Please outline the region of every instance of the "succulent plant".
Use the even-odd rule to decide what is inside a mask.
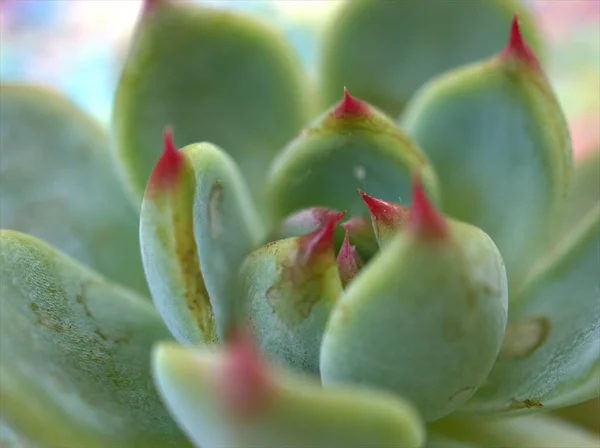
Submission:
[[[267,23],[230,12],[166,0],[146,0],[119,82],[110,136],[66,99],[39,86],[3,85],[0,98],[1,195],[0,431],[8,445],[70,448],[133,447],[483,447],[600,446],[599,436],[546,411],[562,409],[562,415],[578,422],[575,405],[591,406],[600,395],[600,360],[598,151],[573,169],[570,139],[563,114],[544,71],[540,40],[526,11],[511,2],[359,1],[344,3],[323,32],[317,80],[309,81],[287,42]]]

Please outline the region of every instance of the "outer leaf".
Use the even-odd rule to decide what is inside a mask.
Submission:
[[[429,426],[428,429],[434,441],[428,448],[497,448],[501,447],[522,448],[572,448],[595,447],[600,446],[600,438],[596,435],[586,431],[555,417],[533,415],[515,418],[493,419],[472,419],[464,420],[453,418],[444,419]],[[441,433],[448,441],[452,441],[456,444],[436,444],[435,440]]]
[[[593,151],[591,151],[575,165],[569,197],[565,208],[562,213],[562,217],[559,228],[557,232],[556,240],[560,241],[560,239],[567,237],[577,225],[586,215],[591,210],[600,202],[600,147]]]
[[[193,351],[172,345],[160,345],[154,354],[154,371],[157,384],[172,413],[198,447],[205,448],[236,447],[283,447],[346,448],[372,446],[391,448],[417,447],[422,445],[424,436],[421,424],[412,406],[399,399],[377,391],[356,389],[346,389],[323,391],[317,382],[281,372],[272,372],[271,392],[268,399],[258,411],[243,417],[233,414],[225,404],[222,395],[222,382],[225,371],[223,354],[215,354],[204,351]],[[237,373],[250,376],[250,371]]]
[[[68,448],[104,448],[111,445],[129,448],[186,446],[186,441],[162,405],[151,383],[148,367],[151,345],[158,341],[170,340],[168,332],[151,306],[135,294],[105,282],[101,277],[79,265],[73,260],[33,237],[4,229],[0,234],[0,306],[0,412],[16,432],[45,446]]]
[[[173,335],[181,342],[211,342],[227,333],[236,311],[238,269],[244,258],[262,240],[262,228],[245,183],[234,161],[218,147],[206,143],[189,145],[180,152],[168,147],[153,172],[142,206],[140,233],[143,260],[154,302]]]
[[[56,93],[42,88],[22,85],[2,85],[0,89],[0,192],[0,226],[29,233],[50,243],[111,279],[145,293],[147,289],[140,258],[137,218],[131,205],[121,190],[110,157],[107,138],[99,126],[74,105]]]
[[[320,65],[320,88],[323,101],[322,108],[328,107],[335,102],[339,91],[345,86],[357,95],[395,117],[401,112],[414,92],[428,79],[443,72],[486,57],[501,48],[505,40],[507,26],[513,13],[518,10],[522,21],[526,23],[526,36],[538,47],[538,37],[527,14],[515,0],[500,0],[443,1],[439,0],[396,1],[358,0],[346,3],[332,19],[323,38]]]
[[[115,100],[114,125],[117,152],[129,186],[137,198],[141,199],[149,174],[160,153],[160,136],[165,126],[172,125],[177,131],[180,142],[185,145],[200,141],[209,141],[226,149],[239,164],[258,200],[270,159],[293,136],[300,130],[306,118],[304,107],[305,95],[298,62],[289,45],[275,32],[262,23],[230,12],[183,2],[160,0],[147,3],[149,8],[143,13],[133,41],[130,53],[122,74]]]
[[[568,192],[571,167],[571,147],[565,120],[559,105],[533,54],[523,41],[515,20],[507,48],[494,58],[442,75],[426,84],[407,108],[404,123],[409,133],[430,157],[443,187],[443,207],[445,212],[457,219],[474,224],[489,234],[499,248],[505,262],[510,282],[516,282],[547,243],[549,232]]]
[[[553,409],[577,403],[600,395],[600,384],[598,380],[600,368],[600,284],[598,280],[600,272],[600,204],[580,225],[576,234],[528,281],[511,304],[506,338],[499,357],[486,383],[463,409],[469,412],[512,412]]]
[[[395,124],[391,119],[358,99],[353,97],[346,91],[343,98],[336,106],[322,114],[297,138],[289,144],[273,163],[270,170],[267,188],[272,218],[276,221],[299,209],[316,206],[326,207],[347,212],[349,216],[366,215],[366,208],[356,190],[367,186],[371,194],[390,201],[407,200],[410,195],[410,181],[412,173],[420,175],[432,195],[437,195],[437,183],[435,175],[426,157],[420,150]]]
[[[596,397],[596,398],[571,406],[559,409],[554,413],[564,419],[566,419],[580,426],[588,429],[596,433],[600,433],[600,397]]]

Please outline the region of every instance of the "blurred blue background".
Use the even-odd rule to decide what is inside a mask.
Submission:
[[[53,86],[64,93],[106,125],[110,120],[112,96],[117,81],[122,59],[142,5],[142,0],[0,0],[0,80],[5,81],[23,81]],[[546,36],[549,48],[549,58],[545,68],[568,117],[576,153],[580,154],[595,145],[600,139],[600,0],[528,0],[524,3],[532,10]],[[320,27],[344,0],[287,0],[283,1],[265,0],[196,0],[197,3],[238,10],[265,18],[283,28],[310,72],[313,67],[312,61]]]

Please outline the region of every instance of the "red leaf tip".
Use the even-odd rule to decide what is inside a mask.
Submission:
[[[272,388],[272,383],[268,366],[249,331],[235,330],[230,336],[226,346],[226,351],[218,377],[220,386],[219,391],[225,406],[228,411],[240,418],[247,418],[255,415],[267,404]]]
[[[427,239],[439,239],[444,238],[447,234],[447,222],[440,212],[431,204],[423,188],[420,178],[415,176],[412,183],[413,195],[411,207],[407,219],[407,227],[417,234]]]
[[[357,275],[363,263],[355,248],[357,247],[350,245],[349,234],[347,230],[341,247],[338,253],[337,260],[338,270],[340,275],[340,279],[344,288]]]
[[[510,57],[515,58],[534,68],[539,69],[539,62],[531,49],[526,42],[521,31],[517,14],[515,12],[510,31],[508,43],[500,54],[505,58]]]
[[[166,189],[172,186],[177,179],[182,166],[183,166],[184,156],[178,150],[173,139],[173,132],[171,127],[167,126],[163,132],[163,151],[161,156],[154,168],[150,177],[149,186],[155,189]]]
[[[299,247],[298,258],[300,263],[306,263],[315,255],[334,248],[334,236],[336,224],[345,216],[346,212],[334,212],[320,228],[313,232],[299,238]]]
[[[355,117],[368,116],[371,112],[369,106],[361,100],[350,95],[347,88],[344,86],[344,94],[342,100],[334,107],[332,114],[334,117],[339,119],[349,117]]]
[[[369,210],[373,221],[379,221],[385,224],[392,225],[404,219],[407,212],[406,208],[398,204],[382,200],[369,195],[360,189],[358,191]]]

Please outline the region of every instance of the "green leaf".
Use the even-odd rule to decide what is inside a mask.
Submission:
[[[591,210],[600,202],[600,148],[588,153],[575,165],[573,173],[573,180],[567,202],[562,214],[562,219],[558,222],[560,224],[555,237],[555,243],[567,237],[584,217]]]
[[[207,143],[194,144],[177,151],[166,135],[164,154],[155,167],[142,204],[140,231],[143,261],[154,302],[170,330],[177,340],[187,343],[212,342],[224,338],[236,315],[238,270],[245,256],[261,242],[264,232],[243,177],[232,159],[218,147]]]
[[[497,448],[501,447],[522,448],[579,448],[600,446],[600,437],[552,416],[529,415],[515,418],[479,419],[469,419],[447,418],[434,423],[428,426],[428,432],[432,439],[441,438],[454,443],[427,446],[427,448]]]
[[[600,295],[599,271],[600,253],[600,204],[580,224],[576,233],[548,260],[533,273],[511,303],[506,337],[499,357],[486,383],[464,407],[464,411],[469,413],[496,412],[512,413],[554,409],[581,402],[600,395],[600,384],[597,379],[600,372],[600,309],[598,302]]]
[[[426,422],[443,417],[465,402],[484,382],[492,367],[500,348],[505,329],[508,297],[506,275],[498,250],[488,236],[479,229],[464,223],[443,220],[424,204],[416,195],[404,229],[369,262],[338,299],[324,333],[321,350],[320,369],[322,380],[326,386],[348,382],[374,385],[404,396],[415,404]]]
[[[199,448],[237,447],[283,447],[346,448],[372,446],[391,448],[420,447],[424,441],[423,427],[412,406],[400,399],[378,391],[348,388],[323,391],[317,381],[280,371],[268,370],[264,393],[258,408],[240,416],[231,406],[241,406],[241,401],[230,402],[225,398],[233,390],[251,386],[253,372],[247,364],[233,372],[226,364],[231,361],[226,353],[214,353],[203,350],[194,351],[173,345],[159,345],[154,354],[154,373],[157,384],[172,414]],[[256,391],[255,387],[245,392],[252,393]],[[227,386],[235,377],[236,383]]]
[[[301,129],[307,118],[305,107],[306,95],[296,56],[280,34],[259,21],[227,11],[183,2],[163,0],[149,3],[149,7],[141,16],[119,84],[115,99],[114,122],[117,155],[121,162],[125,177],[135,196],[141,200],[148,177],[160,153],[160,136],[165,126],[173,125],[182,146],[204,140],[227,149],[241,168],[258,204],[263,205],[260,194],[270,159]]]
[[[67,448],[104,448],[114,446],[127,448],[187,446],[187,442],[164,408],[152,384],[149,368],[151,346],[157,342],[172,339],[151,305],[134,293],[104,281],[101,277],[45,243],[28,235],[4,229],[0,233],[0,307],[0,413],[15,432],[45,446]]]
[[[522,39],[515,21],[507,48],[490,59],[444,74],[426,84],[408,106],[403,122],[408,132],[429,156],[440,180],[444,212],[456,219],[470,223],[482,229],[494,240],[504,259],[511,285],[519,280],[547,243],[553,221],[557,218],[569,188],[571,165],[571,145],[564,117],[550,85],[542,73],[538,62]]]
[[[437,196],[436,177],[426,157],[419,149],[395,124],[390,118],[345,91],[343,99],[335,106],[321,115],[275,159],[270,170],[267,185],[267,193],[271,210],[271,218],[275,222],[300,209],[312,207],[325,207],[347,212],[348,216],[366,215],[367,209],[357,193],[357,189],[368,189],[369,193],[390,201],[405,201],[409,197],[411,175],[419,175],[432,195]]]
[[[308,235],[280,240],[272,242],[252,252],[246,259],[241,269],[241,274],[244,302],[244,314],[252,326],[260,347],[272,358],[298,370],[304,370],[319,374],[319,355],[322,336],[327,320],[334,305],[342,291],[342,287],[334,250],[334,228],[341,214],[333,214],[321,228]]]
[[[21,85],[1,85],[0,90],[0,181],[0,227],[26,232],[48,242],[112,280],[147,294],[147,287],[141,263],[138,233],[138,219],[128,199],[122,192],[112,164],[107,137],[97,124],[69,101],[58,94],[40,87]]]
[[[596,398],[571,406],[559,409],[553,413],[560,417],[596,433],[600,433],[600,397],[596,397]]]
[[[539,40],[530,18],[525,9],[517,1],[493,0],[445,1],[435,0],[401,1],[358,0],[345,3],[328,24],[323,37],[319,68],[320,88],[324,109],[335,102],[340,90],[345,86],[360,97],[393,116],[400,114],[415,91],[430,78],[453,68],[484,58],[503,47],[512,14],[517,10],[524,24],[527,37],[538,47]]]

